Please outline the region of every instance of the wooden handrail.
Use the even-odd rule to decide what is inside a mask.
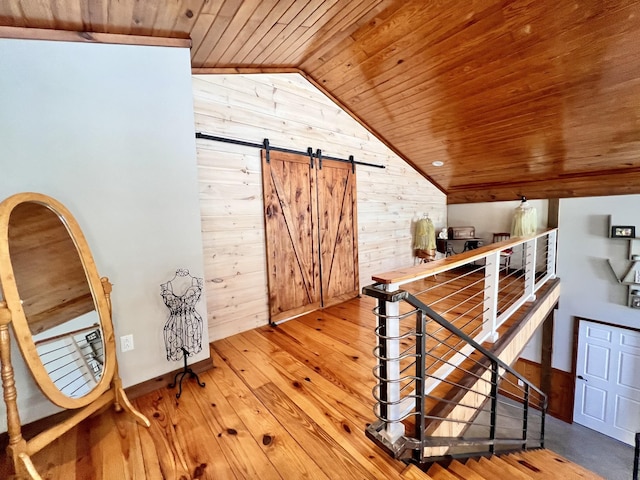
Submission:
[[[527,241],[547,235],[551,232],[557,230],[557,228],[548,228],[529,236],[515,237],[500,242],[494,243],[435,261],[421,264],[374,275],[371,277],[376,283],[387,284],[402,284],[417,280],[439,273],[485,258],[490,254],[504,250],[526,242]]]

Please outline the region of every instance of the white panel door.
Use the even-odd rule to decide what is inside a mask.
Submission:
[[[576,370],[576,388],[574,410],[574,421],[631,445],[634,445],[635,433],[640,430],[640,332],[587,321],[580,321]]]

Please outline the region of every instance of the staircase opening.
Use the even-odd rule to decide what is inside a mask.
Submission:
[[[544,447],[544,422],[547,405],[547,396],[511,367],[531,336],[557,302],[560,282],[555,278],[555,255],[556,229],[551,229],[531,237],[520,237],[427,264],[376,276],[377,283],[364,289],[364,293],[377,299],[376,315],[378,344],[374,351],[377,361],[374,412],[378,420],[367,429],[367,435],[393,456],[420,464],[442,459]],[[500,264],[500,251],[511,248],[513,252],[510,264]]]

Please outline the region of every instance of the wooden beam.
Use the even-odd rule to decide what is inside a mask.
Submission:
[[[548,228],[558,228],[559,224],[559,210],[560,206],[559,204],[560,198],[550,198],[548,202],[547,225]]]
[[[617,172],[613,173],[601,172],[595,175],[547,180],[542,179],[528,182],[493,184],[481,184],[461,189],[450,189],[447,193],[447,204],[457,204],[513,200],[525,196],[529,199],[568,198],[591,196],[600,196],[640,194],[640,172],[634,169],[627,172]]]
[[[192,74],[197,75],[208,75],[206,74],[217,75],[244,74],[248,75],[251,74],[279,74],[292,73],[303,74],[298,68],[284,67],[270,67],[265,67],[192,67]]]
[[[191,40],[188,38],[172,38],[102,33],[79,31],[70,31],[30,28],[0,26],[0,38],[36,40],[61,41],[91,43],[132,45],[191,48]]]

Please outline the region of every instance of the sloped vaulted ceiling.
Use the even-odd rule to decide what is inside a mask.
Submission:
[[[561,1],[549,0],[420,0],[91,0],[3,0],[0,4],[0,25],[10,26],[192,39],[192,67],[201,68],[271,71],[294,69],[301,71],[447,194],[449,203],[518,199],[522,195],[534,198],[640,193],[640,1],[610,0]]]

